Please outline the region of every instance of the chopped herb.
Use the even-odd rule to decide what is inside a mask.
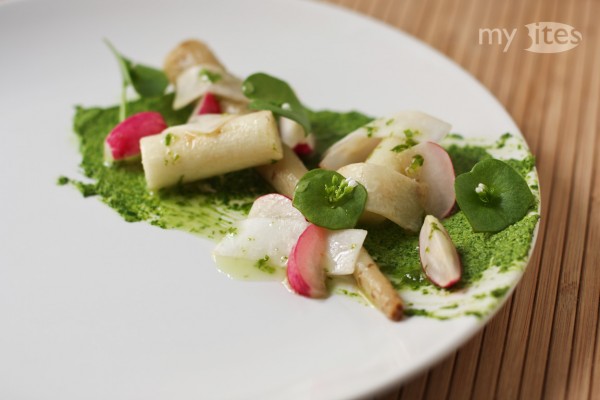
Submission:
[[[174,141],[175,137],[172,133],[167,133],[165,137],[164,142],[165,146],[170,146],[173,141]]]
[[[60,176],[57,180],[57,185],[62,186],[63,186],[69,183],[70,182],[69,178],[68,178],[64,176]]]
[[[276,270],[275,267],[272,266],[268,264],[270,258],[267,254],[263,257],[255,262],[254,267],[261,271],[265,273],[272,274],[274,274]]]
[[[203,80],[211,83],[215,83],[221,80],[222,79],[222,75],[221,74],[217,72],[211,71],[205,68],[202,68],[199,72],[199,77]]]

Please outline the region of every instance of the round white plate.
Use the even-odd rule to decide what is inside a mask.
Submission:
[[[338,295],[319,302],[288,294],[282,284],[232,281],[216,270],[209,254],[214,244],[184,232],[160,230],[145,223],[126,224],[114,211],[95,198],[83,199],[75,189],[55,185],[58,175],[75,175],[80,158],[71,125],[75,104],[107,106],[119,102],[120,80],[117,64],[101,40],[108,37],[126,56],[151,65],[161,65],[165,53],[183,38],[196,37],[206,40],[229,69],[241,76],[262,70],[288,80],[305,103],[316,109],[359,110],[378,116],[404,109],[422,110],[452,123],[455,131],[471,136],[496,137],[505,131],[520,133],[500,104],[477,82],[449,60],[413,38],[366,18],[320,3],[297,1],[205,1],[29,0],[4,3],[0,8],[0,133],[2,140],[0,207],[0,397],[4,399],[269,399],[340,399],[368,394],[387,384],[397,383],[448,355],[486,323],[471,316],[442,321],[415,317],[399,323],[388,322],[379,312]]]

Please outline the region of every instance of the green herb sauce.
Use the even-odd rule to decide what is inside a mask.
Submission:
[[[218,239],[235,229],[234,223],[246,216],[256,197],[274,191],[251,169],[237,172],[152,193],[148,192],[141,165],[132,163],[105,165],[103,159],[104,138],[119,121],[119,108],[87,108],[77,107],[74,120],[74,130],[79,138],[82,157],[81,168],[83,173],[92,183],[60,176],[58,183],[74,185],[85,197],[97,196],[114,209],[128,222],[145,221],[164,229],[181,229],[213,239]],[[474,233],[462,212],[458,211],[442,222],[455,243],[462,259],[464,271],[460,286],[465,286],[477,281],[492,264],[505,271],[528,256],[532,236],[539,217],[538,213],[532,213],[503,231],[494,234]],[[417,234],[407,232],[390,221],[374,227],[365,227],[370,231],[364,245],[397,289],[416,289],[425,293],[435,289],[425,278],[420,265]],[[318,139],[317,154],[306,162],[314,167],[323,151],[346,134],[369,122],[373,119],[358,112],[308,111],[312,129]],[[171,107],[173,95],[144,99],[129,103],[130,113],[145,111],[159,111],[169,126],[184,123],[191,112],[190,107],[175,112]],[[457,175],[468,171],[480,160],[492,157],[484,146],[457,145],[456,141],[462,141],[460,135],[453,134],[454,143],[446,146],[454,165]],[[534,169],[534,157],[528,157],[522,160],[507,160],[523,177]],[[503,297],[509,288],[499,288],[490,293],[491,297]],[[420,315],[432,314],[422,310],[414,309],[407,314]],[[264,268],[259,259],[254,267],[260,270]],[[503,136],[500,140],[502,147],[508,138]]]

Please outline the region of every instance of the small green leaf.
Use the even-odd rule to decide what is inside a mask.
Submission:
[[[168,85],[168,80],[165,74],[160,70],[144,65],[134,63],[119,53],[109,40],[103,39],[117,60],[121,72],[122,80],[122,88],[120,110],[120,120],[123,121],[127,116],[127,102],[126,93],[127,87],[131,85],[138,94],[142,97],[151,97],[163,95]]]
[[[307,111],[301,103],[292,89],[286,82],[264,73],[256,73],[246,78],[242,86],[244,94],[250,101],[249,108],[259,110],[267,110],[271,111],[275,114],[298,122],[304,129],[306,134],[310,133],[311,127]]]
[[[308,172],[301,178],[296,187],[293,200],[293,205],[300,210],[307,220],[316,225],[330,229],[346,229],[354,227],[363,213],[367,198],[367,191],[360,183],[347,179],[335,171],[316,169]]]
[[[456,199],[459,206],[464,213],[475,232],[498,232],[522,219],[534,202],[534,197],[524,178],[505,162],[495,159],[485,159],[476,164],[471,171],[457,176],[455,182]]]
[[[151,97],[163,95],[169,83],[165,74],[160,70],[147,66],[139,64],[134,64],[129,61],[129,72],[132,86],[141,97]]]

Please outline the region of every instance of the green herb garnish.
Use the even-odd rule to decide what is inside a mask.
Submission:
[[[298,183],[295,190],[293,202],[294,207],[301,211],[307,220],[316,225],[330,229],[346,229],[354,227],[363,213],[367,198],[367,191],[361,184],[351,179],[347,179],[337,172],[320,169],[315,169],[305,174]]]
[[[117,59],[121,71],[122,79],[122,88],[119,120],[122,121],[127,117],[127,103],[126,92],[128,87],[132,86],[138,95],[142,97],[151,97],[163,95],[169,83],[167,78],[163,71],[147,66],[133,62],[118,52],[111,42],[105,39],[105,42]]]
[[[202,68],[199,73],[199,75],[202,80],[207,81],[211,83],[215,83],[221,80],[222,78],[221,74],[209,70],[205,68]]]
[[[457,202],[475,232],[498,232],[522,219],[534,202],[534,197],[525,180],[519,173],[506,163],[496,159],[486,159],[476,164],[471,171],[455,177],[455,189]]]
[[[396,146],[391,149],[391,151],[399,153],[412,147],[418,144],[418,142],[413,138],[419,134],[419,131],[415,131],[408,129],[407,129],[403,132],[407,140],[405,142]]]
[[[292,89],[286,82],[264,73],[256,73],[245,79],[242,88],[245,96],[250,99],[249,108],[257,110],[268,110],[279,116],[293,120],[299,123],[304,129],[306,134],[310,133],[311,129],[310,121],[307,111],[301,103]]]

